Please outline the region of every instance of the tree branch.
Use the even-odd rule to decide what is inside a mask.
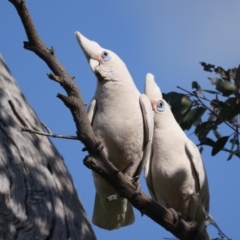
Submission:
[[[73,79],[67,72],[55,56],[53,48],[47,48],[38,35],[24,0],[9,0],[15,7],[21,19],[28,38],[28,42],[24,42],[24,48],[33,52],[37,55],[46,63],[53,73],[49,74],[49,78],[57,82],[65,89],[67,96],[60,94],[57,95],[71,111],[77,130],[77,135],[80,140],[86,147],[91,156],[84,159],[84,164],[89,168],[96,172],[112,185],[119,195],[129,200],[133,206],[172,233],[178,238],[183,239],[199,240],[204,238],[198,231],[196,223],[184,221],[174,210],[170,210],[165,208],[154,201],[141,192],[137,195],[135,194],[136,186],[108,161],[104,150],[99,149],[99,144],[90,124],[82,97]]]

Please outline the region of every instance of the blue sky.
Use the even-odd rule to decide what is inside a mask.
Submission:
[[[115,52],[124,60],[132,75],[139,90],[143,93],[144,79],[147,72],[153,73],[163,92],[176,91],[178,85],[191,91],[191,82],[196,79],[204,88],[211,89],[211,85],[207,77],[211,77],[215,74],[203,72],[198,61],[204,61],[227,68],[238,66],[240,49],[240,19],[239,15],[240,1],[178,1],[144,0],[98,1],[94,0],[82,1],[59,1],[55,0],[47,1],[27,1],[27,4],[36,27],[40,36],[49,47],[54,46],[56,54],[69,73],[75,76],[75,80],[81,91],[85,102],[89,103],[95,91],[96,85],[96,80],[88,65],[86,60],[75,39],[74,32],[78,30],[90,39],[97,41],[100,45]],[[24,50],[22,42],[27,39],[19,18],[14,8],[8,1],[4,0],[1,4],[0,11],[0,24],[1,30],[0,51],[12,72],[25,96],[38,115],[41,121],[45,122],[53,132],[65,134],[75,134],[75,127],[68,109],[55,97],[58,92],[64,93],[60,86],[47,78],[46,73],[50,72],[46,64],[31,52]],[[235,156],[230,162],[226,161],[228,155],[223,152],[211,158],[210,149],[204,148],[203,157],[207,172],[209,181],[211,199],[210,204],[210,212],[225,233],[233,239],[240,239],[239,223],[240,201],[239,185],[240,179],[240,161]],[[91,172],[83,166],[82,160],[86,154],[81,151],[82,145],[75,141],[53,139],[54,143],[63,157],[72,176],[80,198],[90,219],[92,214],[95,192]],[[136,219],[134,225],[110,232],[93,227],[98,239],[161,239],[173,236],[146,217],[135,211]],[[211,226],[209,232],[212,237],[218,236],[216,232]],[[142,186],[144,192],[148,193],[143,178],[140,178]],[[194,136],[190,134],[191,139],[196,140]]]

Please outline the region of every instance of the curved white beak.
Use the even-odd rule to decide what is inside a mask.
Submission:
[[[80,32],[76,31],[75,34],[76,37],[78,42],[86,57],[88,61],[91,59],[91,58],[96,60],[101,52],[101,48],[99,44],[95,42],[90,40],[83,36]]]

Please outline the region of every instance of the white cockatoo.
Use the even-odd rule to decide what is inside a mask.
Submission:
[[[105,146],[104,150],[110,162],[127,176],[133,178],[140,174],[143,167],[150,157],[153,128],[153,114],[150,102],[146,95],[140,94],[125,64],[116,54],[109,50],[104,49],[97,43],[88,39],[78,32],[75,35],[89,63],[92,70],[97,78],[97,88],[88,110],[88,115],[96,136]],[[93,172],[94,181],[96,192],[92,222],[99,227],[110,230],[126,226],[134,222],[134,214],[131,204],[125,199],[120,198],[111,202],[107,202],[106,198],[117,193],[104,179],[97,174]]]
[[[176,121],[167,102],[162,98],[162,94],[154,79],[153,74],[146,74],[145,93],[150,99],[154,113],[154,127],[151,157],[145,168],[145,175],[150,194],[151,194],[152,198],[167,208],[172,208],[178,212],[180,212],[184,220],[193,220],[197,222],[200,231],[205,237],[205,239],[210,239],[206,231],[206,225],[210,215],[208,215],[209,207],[209,191],[207,178],[203,162],[199,151],[195,144],[187,137]]]

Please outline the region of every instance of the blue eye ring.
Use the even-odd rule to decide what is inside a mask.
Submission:
[[[101,54],[101,57],[105,63],[106,62],[109,61],[111,58],[108,52],[107,51],[103,51]]]
[[[160,99],[157,103],[156,107],[158,112],[164,112],[165,111],[164,102],[161,100]]]

